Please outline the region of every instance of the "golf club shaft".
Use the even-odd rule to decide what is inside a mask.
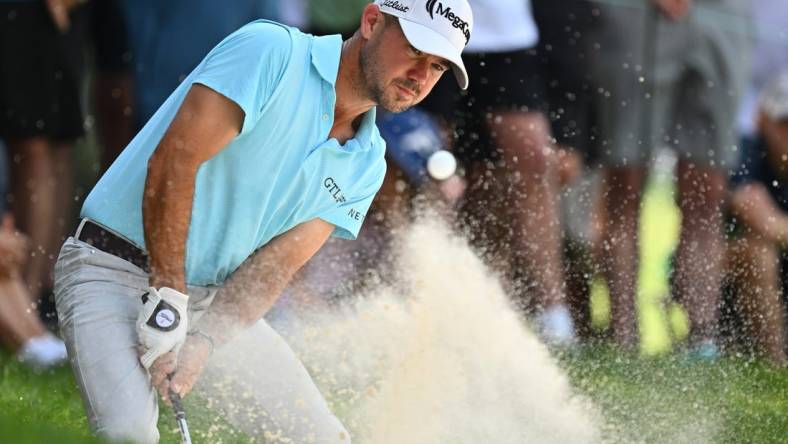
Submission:
[[[180,396],[176,393],[170,390],[169,396],[175,415],[176,421],[179,427],[183,444],[192,444],[189,431],[184,408]]]

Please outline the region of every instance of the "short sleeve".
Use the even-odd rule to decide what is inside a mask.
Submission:
[[[241,134],[245,133],[256,124],[265,105],[276,89],[286,69],[292,50],[292,43],[290,33],[287,28],[271,22],[257,21],[244,26],[226,38],[209,53],[201,64],[192,82],[202,84],[214,90],[236,103],[245,114]]]
[[[385,161],[381,158],[379,163],[374,169],[374,173],[369,175],[368,179],[366,184],[360,187],[353,197],[333,208],[320,216],[320,218],[332,224],[336,227],[332,235],[334,237],[353,240],[357,238],[359,232],[368,211],[375,196],[379,190],[385,177],[386,167]]]

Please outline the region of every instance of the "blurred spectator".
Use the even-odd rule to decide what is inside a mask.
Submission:
[[[557,148],[559,182],[562,188],[560,203],[560,218],[562,223],[567,301],[578,337],[591,336],[590,313],[590,281],[596,270],[592,254],[598,242],[599,232],[595,219],[599,200],[599,174],[588,167],[593,159],[593,145],[596,136],[592,110],[594,81],[588,68],[590,55],[594,54],[591,35],[595,21],[594,4],[589,0],[566,0],[559,2],[548,0],[532,0],[534,18],[539,31],[539,40],[536,50],[536,58],[545,94],[548,116]]]
[[[755,138],[757,133],[758,99],[765,85],[774,75],[788,69],[788,2],[781,0],[752,0],[753,5],[752,10],[754,22],[754,30],[756,34],[755,45],[752,55],[752,68],[749,79],[749,83],[743,96],[738,117],[739,130],[746,142]]]
[[[83,50],[87,35],[86,10],[73,0],[10,1],[0,2],[0,131],[0,137],[7,142],[12,166],[12,209],[21,230],[29,236],[31,244],[30,257],[24,272],[24,280],[35,303],[48,295],[52,280],[51,271],[64,234],[70,228],[67,216],[72,201],[72,144],[83,132],[83,118],[80,103],[80,86],[84,67]]]
[[[262,18],[277,19],[279,2],[272,0],[231,0],[220,2],[209,0],[174,0],[163,2],[156,0],[125,0],[124,4],[128,21],[130,40],[134,61],[135,107],[135,118],[137,129],[141,128],[172,92],[200,61],[204,55],[226,36],[248,22]]]
[[[99,0],[90,3],[90,30],[94,56],[95,74],[93,86],[94,112],[96,119],[96,130],[101,151],[101,171],[105,171],[135,134],[132,110],[133,104],[133,82],[131,70],[131,53],[128,41],[128,31],[125,14],[119,0]]]
[[[637,344],[636,300],[638,260],[638,217],[645,174],[655,144],[667,145],[678,152],[678,202],[682,215],[682,226],[673,279],[673,293],[688,309],[691,324],[690,351],[694,356],[712,358],[717,355],[716,341],[721,280],[723,275],[724,245],[722,233],[722,205],[725,194],[727,174],[736,159],[735,114],[747,73],[749,0],[652,0],[645,9],[640,1],[627,5],[599,2],[600,22],[597,40],[600,50],[594,61],[594,73],[601,86],[597,95],[601,137],[601,159],[607,167],[605,182],[604,254],[601,258],[610,288],[612,333],[617,343],[628,348]]]
[[[591,283],[601,271],[598,262],[604,213],[602,208],[603,200],[601,193],[601,171],[593,166],[583,165],[579,153],[572,151],[559,151],[562,169],[574,171],[572,181],[565,182],[570,173],[560,173],[562,187],[560,199],[560,216],[562,225],[564,265],[565,269],[567,302],[572,318],[578,340],[584,341],[595,338],[598,334],[592,329],[591,306]]]
[[[454,152],[468,167],[468,188],[462,211],[473,242],[483,251],[487,261],[504,275],[506,281],[514,284],[511,291],[517,295],[522,309],[538,311],[540,331],[548,341],[566,343],[573,339],[572,322],[565,300],[558,204],[559,185],[554,151],[551,146],[549,124],[544,111],[544,87],[537,63],[531,51],[538,41],[538,33],[533,20],[529,1],[471,0],[475,21],[464,57],[471,82],[467,91],[460,92],[448,81],[440,82],[426,104],[441,115],[455,127]]]
[[[594,89],[594,80],[588,68],[590,56],[594,54],[592,46],[592,33],[595,22],[594,6],[591,0],[565,0],[559,3],[549,0],[532,0],[534,17],[539,33],[539,40],[536,50],[536,57],[544,86],[549,120],[552,128],[552,133],[558,145],[566,149],[572,149],[586,156],[590,156],[595,136],[592,107],[592,93]]]
[[[6,188],[8,173],[6,165],[6,153],[0,143],[0,341],[14,353],[21,362],[39,371],[64,362],[67,358],[64,343],[47,331],[30,305],[30,299],[22,277],[22,268],[27,257],[28,240],[15,229],[12,216],[5,208],[7,196]]]
[[[788,288],[788,191],[788,71],[784,71],[764,90],[760,103],[757,124],[758,131],[756,142],[744,152],[743,161],[738,174],[734,175],[734,185],[730,205],[734,220],[734,231],[729,244],[728,265],[730,282],[735,289],[736,307],[742,318],[747,339],[752,339],[757,350],[776,364],[784,364],[786,360],[785,347],[784,302],[781,297]]]

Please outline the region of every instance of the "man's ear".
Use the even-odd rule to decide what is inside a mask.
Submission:
[[[385,27],[385,16],[380,10],[378,5],[371,3],[364,8],[361,19],[360,28],[360,32],[363,38],[368,40],[373,34],[375,32]]]

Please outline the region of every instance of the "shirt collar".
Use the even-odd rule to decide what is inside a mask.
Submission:
[[[364,115],[354,138],[363,150],[365,150],[371,147],[371,140],[373,129],[375,128],[376,118],[376,106],[367,111]]]
[[[315,36],[312,44],[311,55],[311,61],[322,78],[331,85],[335,86],[341,54],[342,41],[341,35]],[[355,149],[366,150],[371,147],[371,141],[376,120],[376,108],[373,107],[363,115],[362,121],[354,137],[345,144],[346,148],[352,151]],[[353,146],[354,141],[359,147]]]
[[[333,86],[336,82],[341,54],[342,40],[341,35],[330,35],[314,37],[311,50],[311,61],[322,78]]]

